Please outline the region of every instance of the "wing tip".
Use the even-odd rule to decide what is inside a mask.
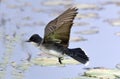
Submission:
[[[79,9],[75,6],[73,6],[68,9],[76,11]]]
[[[75,14],[78,14],[77,10],[78,12],[78,8],[75,6],[73,6],[69,8],[69,10],[74,11]]]

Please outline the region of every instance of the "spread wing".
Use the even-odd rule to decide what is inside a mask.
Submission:
[[[70,32],[71,26],[73,25],[73,21],[77,13],[77,9],[75,8],[70,8],[68,9],[59,16],[47,24],[46,28],[45,29],[44,42],[50,42],[48,41],[52,42],[50,41],[54,42],[59,43],[66,47],[68,47]]]

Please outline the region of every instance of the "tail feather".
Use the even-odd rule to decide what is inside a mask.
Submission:
[[[89,59],[85,53],[81,48],[77,48],[73,49],[69,49],[64,53],[76,60],[84,64],[86,64],[89,60]]]

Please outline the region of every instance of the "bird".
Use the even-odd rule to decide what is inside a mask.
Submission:
[[[78,13],[77,10],[78,12],[78,8],[74,7],[70,7],[72,8],[69,8],[66,10],[64,12],[54,19],[47,24],[44,31],[44,38],[40,37],[39,34],[34,34],[25,42],[32,42],[36,44],[40,49],[40,50],[49,55],[51,55],[58,58],[58,62],[61,64],[63,64],[62,61],[63,60],[65,55],[66,55],[83,64],[84,64],[88,63],[89,59],[89,58],[85,52],[80,48],[74,48],[72,49],[68,48],[69,44],[69,43],[71,28],[73,24],[73,22],[75,18]]]

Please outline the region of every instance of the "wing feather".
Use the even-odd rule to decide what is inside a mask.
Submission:
[[[65,46],[66,48],[68,46],[70,33],[71,28],[73,24],[73,21],[77,13],[77,9],[75,8],[69,8],[56,18],[47,24],[47,25],[45,29],[44,38],[44,42],[52,41],[53,42],[59,43]]]

